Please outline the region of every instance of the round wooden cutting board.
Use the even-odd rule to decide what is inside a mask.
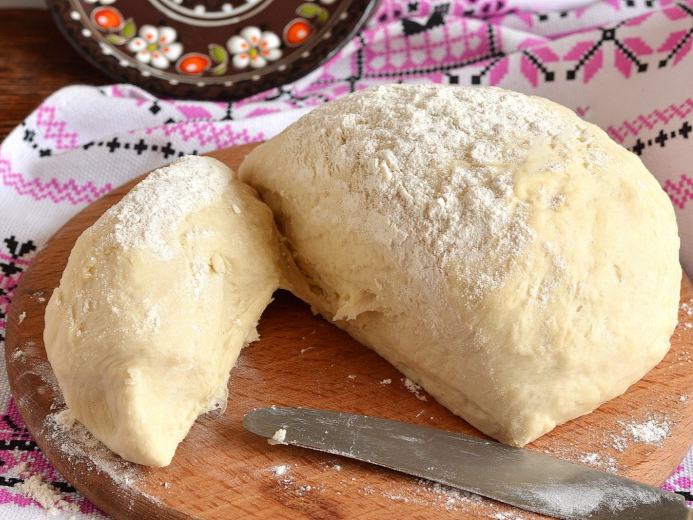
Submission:
[[[6,357],[9,380],[18,409],[41,449],[62,474],[96,505],[116,518],[140,519],[316,518],[542,518],[489,500],[359,462],[289,446],[272,446],[242,428],[242,415],[255,408],[272,405],[314,407],[378,416],[483,436],[422,392],[414,393],[405,387],[402,375],[381,358],[326,321],[313,315],[308,307],[288,293],[280,291],[259,322],[260,340],[245,348],[230,376],[228,407],[224,413],[210,413],[200,418],[179,448],[170,467],[148,468],[121,461],[79,425],[64,424],[64,403],[47,359],[42,339],[45,306],[60,277],[76,238],[135,184],[136,180],[100,199],[67,223],[35,258],[15,294],[7,324]],[[675,469],[690,447],[693,433],[693,289],[688,278],[682,282],[680,322],[672,338],[672,348],[664,360],[624,395],[607,403],[594,412],[559,427],[526,447],[655,485],[661,484]],[[235,170],[253,144],[211,153]]]

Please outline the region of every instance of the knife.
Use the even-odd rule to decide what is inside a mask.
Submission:
[[[445,430],[374,417],[324,410],[284,407],[268,407],[254,410],[243,417],[244,428],[277,443],[301,446],[378,465],[484,496],[530,511],[566,520],[693,520],[693,510],[687,508],[683,496],[615,475],[539,453]]]

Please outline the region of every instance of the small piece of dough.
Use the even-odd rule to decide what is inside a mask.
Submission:
[[[239,181],[227,167],[214,159],[190,156],[149,175],[77,239],[58,288],[54,291],[46,310],[45,344],[48,356],[70,411],[93,435],[126,460],[152,466],[168,466],[177,446],[200,413],[226,406],[228,377],[242,347],[257,338],[256,323],[279,283],[278,240],[269,208],[259,201],[253,189]]]
[[[577,117],[573,112],[546,100],[491,88],[464,89],[437,85],[389,85],[359,92],[316,109],[247,156],[239,171],[240,178],[254,186],[272,210],[298,267],[292,275],[293,292],[364,344],[370,346],[448,408],[488,434],[508,444],[523,446],[559,424],[588,412],[626,390],[664,357],[677,319],[681,272],[678,260],[679,241],[673,208],[666,194],[637,157],[611,141],[603,131]]]

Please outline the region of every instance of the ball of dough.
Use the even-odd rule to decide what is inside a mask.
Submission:
[[[435,85],[390,85],[359,92],[316,109],[247,156],[238,175],[257,189],[272,210],[296,262],[292,290],[324,316],[379,353],[451,410],[484,432],[508,444],[520,446],[624,392],[664,357],[677,319],[681,272],[678,260],[679,239],[672,205],[659,185],[637,157],[611,141],[603,131],[550,101],[492,88],[460,88]]]
[[[228,376],[243,345],[257,338],[256,323],[279,283],[278,242],[269,208],[260,201],[253,189],[239,181],[227,167],[212,158],[184,157],[172,165],[152,173],[78,238],[59,284],[47,305],[44,338],[47,353],[68,407],[95,437],[126,460],[152,466],[166,466],[198,415],[226,405]]]

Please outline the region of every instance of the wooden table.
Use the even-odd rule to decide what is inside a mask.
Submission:
[[[0,10],[2,17],[2,30],[0,30],[0,140],[4,139],[10,131],[22,121],[41,101],[61,87],[73,84],[103,85],[113,83],[113,80],[86,62],[62,35],[47,10],[20,9]]]
[[[19,124],[48,96],[60,88],[71,84],[105,85],[116,82],[88,64],[64,38],[53,22],[50,13],[44,10],[15,9],[0,11],[4,18],[0,35],[0,140],[4,139],[11,130]],[[357,471],[367,472],[356,463],[338,461],[346,469],[338,475],[344,482],[339,489],[353,487],[351,492],[356,501],[367,505],[372,498],[362,488],[360,482],[376,479],[392,481],[391,473],[374,473],[370,469],[368,480],[345,477]],[[274,486],[265,488],[276,494],[278,503],[284,500],[294,508],[298,502],[304,512],[311,506],[301,487],[279,486],[274,481]],[[301,461],[300,457],[305,457],[309,460],[321,461],[318,455],[295,451],[287,454],[283,460]],[[395,390],[395,385],[384,389],[376,382],[383,379],[382,373],[378,372],[368,379],[372,388],[382,392]],[[405,504],[390,498],[389,508],[390,514],[405,510]],[[267,484],[267,480],[277,479],[274,474],[265,472],[253,480],[257,485]],[[306,468],[319,472],[333,471],[332,467],[322,466],[317,462],[313,465],[305,464]],[[646,456],[641,446],[636,446],[646,467],[654,459]],[[591,439],[592,431],[586,430],[581,433],[583,438]],[[352,380],[341,377],[341,385],[354,384]],[[403,391],[404,396],[410,398],[410,402],[417,406],[421,404]],[[403,480],[408,489],[418,484],[412,481]],[[296,347],[300,353],[307,349],[297,342]],[[356,369],[344,368],[345,374],[356,373]],[[263,440],[254,440],[259,445],[266,447]],[[650,479],[655,484],[664,477]],[[413,500],[420,500],[419,495],[411,495]],[[171,493],[167,488],[163,490],[156,488],[161,492]],[[682,333],[692,334],[686,327]],[[359,350],[360,354],[367,355],[368,351]],[[310,355],[321,353],[317,348]],[[563,430],[574,427],[566,424]],[[680,460],[680,455],[676,453],[676,461]],[[440,514],[452,514],[446,510]],[[302,339],[310,336],[308,331]],[[383,364],[383,371],[389,368]],[[396,374],[391,377],[396,381]],[[523,512],[523,517],[530,516]],[[626,472],[627,476],[635,475]],[[690,429],[690,421],[686,427]]]

